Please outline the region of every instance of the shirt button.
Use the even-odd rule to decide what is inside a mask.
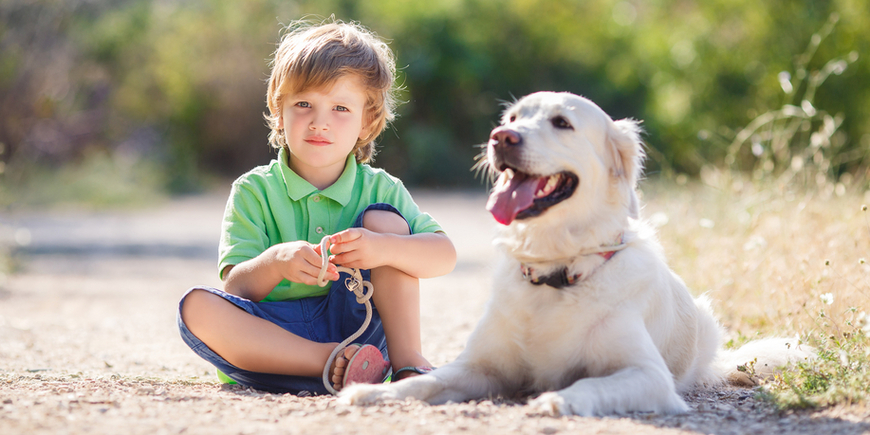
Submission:
[[[312,198],[314,202],[320,202],[321,198],[319,195],[314,195],[316,196],[312,196],[314,197]]]
[[[317,227],[315,230],[316,233],[318,234],[322,234],[323,232],[323,228],[321,227]]]

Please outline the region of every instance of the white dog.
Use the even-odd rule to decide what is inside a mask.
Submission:
[[[732,353],[720,350],[720,328],[705,297],[693,298],[680,278],[669,269],[653,233],[638,217],[638,202],[635,191],[643,156],[639,124],[631,120],[614,121],[592,102],[574,94],[542,92],[524,97],[505,111],[501,125],[493,131],[487,147],[485,165],[498,177],[486,207],[501,225],[495,243],[504,254],[493,279],[492,295],[485,313],[457,360],[429,373],[387,385],[349,385],[339,394],[343,401],[360,405],[412,397],[434,404],[500,395],[511,396],[542,393],[529,404],[549,414],[597,415],[633,412],[679,413],[689,409],[678,393],[727,381],[752,382],[737,366],[753,362],[757,375],[764,376],[787,363],[810,356],[809,349],[798,349],[797,340],[771,339],[753,342]]]

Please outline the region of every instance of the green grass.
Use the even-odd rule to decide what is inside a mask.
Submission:
[[[99,152],[89,154],[80,161],[66,164],[58,168],[33,163],[14,165],[7,165],[5,173],[0,174],[0,209],[21,208],[51,208],[69,206],[89,208],[113,208],[149,205],[164,198],[164,177],[160,169],[156,164],[143,160],[132,161]]]
[[[811,361],[804,361],[764,384],[764,396],[783,408],[809,408],[858,404],[866,405],[870,392],[870,329],[870,319],[864,310],[868,308],[868,287],[865,275],[860,283],[853,282],[848,278],[837,273],[838,279],[847,282],[846,290],[860,293],[864,302],[841,310],[827,312],[822,308],[814,318],[815,327],[807,332],[806,339],[816,347],[816,358]],[[824,294],[819,297],[827,304],[832,301],[833,294]],[[867,264],[862,257],[856,261],[862,266]],[[825,266],[832,266],[829,261]]]

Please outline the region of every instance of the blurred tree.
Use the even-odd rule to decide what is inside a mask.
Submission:
[[[412,184],[443,186],[476,184],[470,169],[477,145],[485,142],[505,103],[537,90],[569,91],[588,96],[613,116],[644,119],[654,171],[698,173],[705,164],[723,165],[736,132],[759,115],[777,109],[802,92],[784,93],[780,72],[788,72],[794,84],[830,60],[854,53],[859,57],[814,93],[812,105],[843,117],[836,136],[838,155],[831,158],[831,176],[850,171],[864,177],[870,140],[870,64],[862,56],[870,43],[870,4],[861,0],[777,0],[762,3],[739,0],[641,2],[636,0],[437,0],[423,3],[398,0],[247,0],[188,0],[173,2],[153,0],[0,1],[0,161],[6,183],[24,181],[27,164],[57,165],[75,162],[97,149],[126,162],[152,161],[164,168],[167,187],[173,191],[195,190],[206,173],[233,177],[275,155],[267,143],[263,117],[268,61],[284,25],[303,17],[358,20],[389,40],[398,57],[404,101],[394,125],[381,137],[377,164]],[[834,12],[842,18],[798,70],[796,61]],[[759,157],[751,152],[732,154],[734,166],[752,170]]]

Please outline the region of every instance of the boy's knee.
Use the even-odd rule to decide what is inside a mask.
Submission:
[[[197,315],[207,310],[210,305],[218,303],[221,298],[205,290],[199,289],[194,289],[184,297],[184,300],[181,309],[181,317],[187,324],[192,316],[196,320]]]
[[[379,233],[387,233],[403,235],[410,235],[409,225],[402,216],[392,211],[378,210],[368,210],[363,216],[363,228]]]

